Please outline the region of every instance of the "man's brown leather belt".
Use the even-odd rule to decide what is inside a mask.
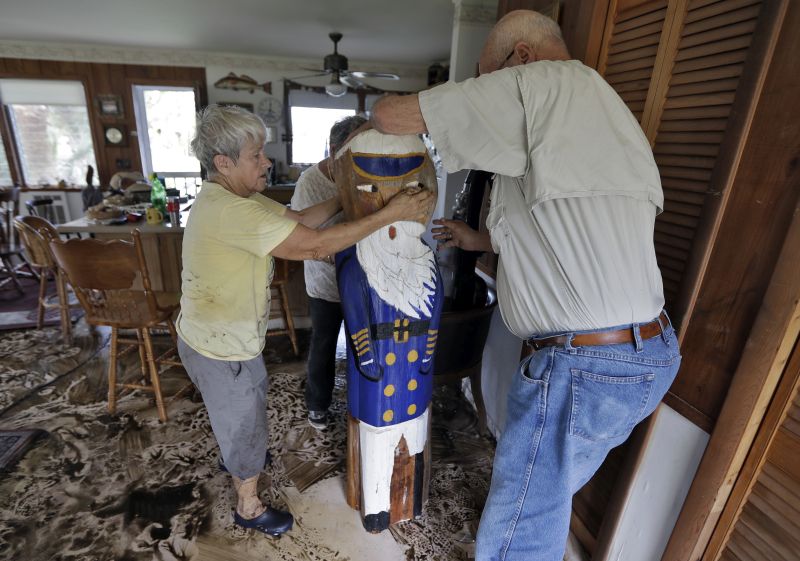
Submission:
[[[570,340],[570,335],[555,336],[539,339],[529,339],[528,344],[537,350],[544,347],[565,345],[569,341],[572,347],[595,346],[628,343],[634,343],[633,327],[617,330],[575,334]],[[639,326],[640,334],[642,339],[649,339],[662,333],[663,327],[669,325],[669,319],[663,310],[656,320]]]

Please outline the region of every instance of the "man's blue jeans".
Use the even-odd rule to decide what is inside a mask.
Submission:
[[[507,422],[496,451],[491,486],[477,535],[476,561],[562,561],[569,529],[572,497],[594,474],[610,450],[625,441],[635,426],[653,412],[672,383],[680,364],[680,353],[673,328],[667,325],[661,334],[641,341],[638,326],[633,325],[634,343],[574,348],[570,345],[543,348],[525,359],[519,366],[508,397]]]

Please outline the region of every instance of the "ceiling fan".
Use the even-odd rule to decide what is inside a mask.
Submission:
[[[359,80],[365,78],[376,78],[398,80],[399,76],[392,73],[356,71],[348,70],[348,58],[338,52],[338,43],[342,38],[342,34],[338,32],[331,32],[328,37],[334,42],[334,52],[324,57],[323,69],[308,69],[318,73],[294,78],[298,79],[318,76],[331,75],[331,81],[325,87],[326,93],[334,97],[339,97],[347,93],[347,88],[360,89],[368,86]]]

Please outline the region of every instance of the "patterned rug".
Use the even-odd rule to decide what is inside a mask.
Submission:
[[[13,330],[37,327],[39,282],[33,279],[22,278],[20,281],[24,289],[24,293],[20,295],[13,287],[6,286],[0,293],[0,330]],[[54,307],[45,309],[43,325],[48,326],[60,325],[60,310]],[[55,298],[56,290],[54,281],[49,281],[47,294],[52,303],[58,302]],[[70,309],[70,316],[73,323],[83,316],[83,311],[77,307]],[[72,294],[69,299],[73,304],[78,302]]]
[[[218,452],[202,403],[185,397],[168,405],[169,422],[159,424],[151,398],[135,392],[121,397],[115,416],[106,411],[107,333],[90,333],[80,321],[73,346],[58,344],[58,329],[0,333],[0,429],[44,429],[49,435],[39,439],[13,469],[0,477],[0,559],[51,560],[169,560],[236,559],[325,560],[344,559],[330,537],[299,517],[293,532],[276,541],[233,526],[231,511],[236,502],[228,476],[217,469]],[[404,546],[406,560],[468,559],[475,526],[488,490],[493,444],[477,434],[475,416],[458,389],[442,386],[434,394],[433,457],[430,499],[421,518],[393,526],[390,534]],[[282,362],[289,354],[271,350],[265,354],[270,376],[269,402],[270,446],[274,460],[261,479],[260,493],[267,502],[294,510],[294,503],[322,480],[343,476],[346,441],[344,377],[337,378],[332,427],[320,433],[306,424],[303,398],[304,362]],[[185,373],[175,368],[162,375],[165,396],[184,386]],[[125,369],[135,373],[139,365],[132,358]],[[339,536],[343,540],[360,539],[360,535]]]

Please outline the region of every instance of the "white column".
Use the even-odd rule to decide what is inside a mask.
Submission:
[[[497,0],[453,0],[455,5],[451,49],[449,76],[449,80],[459,82],[475,76],[477,72],[477,66],[482,48],[488,34],[495,22],[497,9]],[[450,217],[456,194],[460,191],[467,173],[463,171],[448,175],[445,191],[439,198],[439,206],[437,206],[437,216]]]
[[[450,61],[450,80],[461,81],[476,75],[478,62],[481,50],[490,30],[496,21],[497,7],[497,0],[453,0],[455,6]]]
[[[453,0],[455,8],[454,12],[449,74],[449,80],[460,81],[473,77],[477,74],[477,66],[482,48],[488,34],[495,22],[497,10],[497,0]],[[462,171],[446,175],[445,180],[440,183],[437,203],[433,217],[451,217],[456,194],[460,191],[467,175],[467,171]],[[442,273],[445,281],[445,291],[449,296],[448,275],[448,266],[451,259],[446,249],[439,254],[440,263],[443,267]]]

